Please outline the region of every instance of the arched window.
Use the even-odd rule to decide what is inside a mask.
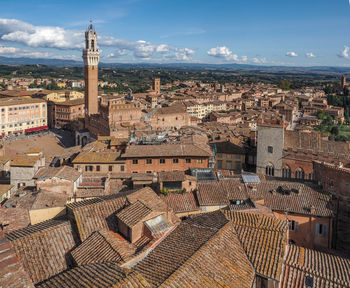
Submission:
[[[266,175],[270,176],[274,176],[274,166],[272,164],[268,164],[266,167]]]
[[[299,167],[295,172],[295,178],[298,179],[304,179],[305,175],[304,171],[303,169]]]
[[[91,49],[95,50],[95,42],[92,38],[91,43]]]
[[[285,178],[291,178],[291,170],[289,166],[287,164],[282,170],[282,177]]]

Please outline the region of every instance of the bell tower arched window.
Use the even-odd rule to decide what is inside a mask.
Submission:
[[[291,178],[291,170],[289,166],[287,164],[282,170],[282,177],[285,178]]]
[[[270,176],[274,176],[274,166],[272,164],[268,164],[266,167],[266,175]]]

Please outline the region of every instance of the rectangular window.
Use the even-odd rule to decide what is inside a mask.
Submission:
[[[173,158],[173,163],[175,163],[175,164],[179,163],[179,159],[175,158],[174,160]]]
[[[146,159],[146,164],[152,164],[152,159]]]
[[[113,171],[113,166],[111,165],[109,165],[108,170],[109,171],[111,171],[109,172]]]
[[[273,147],[272,146],[268,146],[268,153],[273,153]]]
[[[222,169],[222,163],[223,165],[222,160],[218,160],[217,163],[218,163],[217,167],[218,165],[218,169]]]
[[[134,164],[138,164],[138,160],[137,159],[133,159],[132,162]]]
[[[232,162],[231,161],[227,161],[226,164],[226,169],[231,170],[232,168]]]
[[[233,158],[232,157],[232,155],[230,154],[226,154],[226,158],[229,159]]]
[[[165,159],[161,158],[163,159],[160,159],[160,164],[165,164]]]
[[[326,236],[327,232],[327,226],[324,224],[316,224],[316,235],[319,236]]]
[[[151,173],[153,172],[151,171],[146,171],[146,173],[150,174]]]
[[[100,170],[100,166],[98,164],[96,167],[96,171],[99,172]]]
[[[241,155],[237,155],[235,156],[236,160],[241,160]]]
[[[122,172],[126,171],[125,170],[125,166],[123,165],[121,165],[120,170]]]
[[[217,156],[218,158],[222,158],[222,154],[220,153],[218,153]]]
[[[190,158],[186,158],[186,163],[191,163],[191,159]]]
[[[203,159],[197,159],[197,163],[201,163],[199,164],[203,163]]]
[[[289,221],[289,229],[290,231],[294,231],[297,232],[298,230],[298,222],[297,222],[293,220],[289,220],[288,223]]]

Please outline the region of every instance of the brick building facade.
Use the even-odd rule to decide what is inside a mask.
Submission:
[[[213,156],[210,150],[193,144],[164,144],[162,145],[132,145],[127,148],[125,154],[122,155],[126,162],[126,172],[131,173],[149,173],[165,171],[184,171],[193,168],[207,168],[209,164],[209,158]]]
[[[319,161],[314,161],[313,163],[314,177],[317,182],[322,185],[324,190],[331,193],[335,199],[336,205],[336,212],[334,240],[334,248],[350,253],[350,179],[350,169],[344,167],[340,164],[336,165]]]

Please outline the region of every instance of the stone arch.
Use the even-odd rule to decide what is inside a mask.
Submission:
[[[305,177],[305,173],[303,169],[304,168],[298,167],[295,172],[295,178],[298,179],[304,179]]]
[[[265,168],[265,174],[268,176],[274,176],[274,165],[272,163],[268,163]]]
[[[290,169],[289,165],[286,164],[283,168],[282,171],[282,177],[285,178],[291,178],[291,167]]]

